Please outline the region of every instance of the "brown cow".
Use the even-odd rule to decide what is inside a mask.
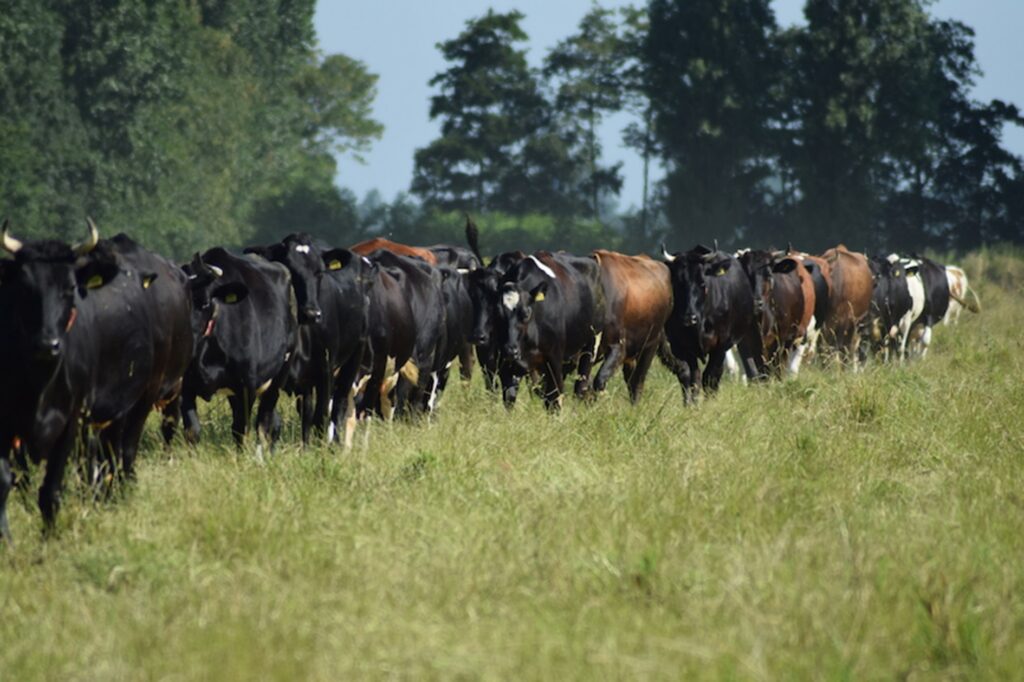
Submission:
[[[790,244],[787,254],[800,261],[809,275],[814,289],[814,323],[808,326],[807,338],[803,346],[802,360],[809,360],[817,353],[819,336],[823,325],[829,314],[831,298],[831,265],[823,258],[794,250]]]
[[[783,368],[794,361],[799,367],[799,358],[802,354],[798,349],[804,341],[808,325],[813,315],[813,300],[805,300],[804,277],[809,282],[810,278],[802,264],[796,259],[781,253],[777,254],[766,251],[756,250],[743,252],[739,259],[750,282],[754,299],[754,313],[760,329],[765,364],[777,377],[781,377]]]
[[[398,255],[418,258],[436,267],[438,263],[436,255],[427,248],[410,246],[394,242],[380,237],[359,242],[348,249],[364,257],[378,250],[385,250]]]
[[[605,325],[598,338],[598,357],[605,357],[593,383],[595,391],[602,391],[613,374],[621,364],[632,403],[637,403],[643,390],[646,375],[663,338],[665,324],[672,309],[673,298],[668,266],[645,256],[630,256],[606,250],[594,250],[593,257],[599,262],[606,303]]]
[[[825,342],[837,350],[845,361],[853,361],[856,368],[860,323],[869,310],[873,291],[873,280],[867,259],[863,254],[850,251],[841,244],[824,252],[823,257],[831,267],[831,294],[829,314],[822,327]]]

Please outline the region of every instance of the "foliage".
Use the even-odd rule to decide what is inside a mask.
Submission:
[[[345,200],[332,185],[336,167],[331,152],[361,152],[382,129],[368,116],[376,79],[362,64],[341,55],[319,56],[315,48],[311,0],[284,3],[262,0],[147,3],[135,0],[94,3],[15,0],[0,18],[0,49],[5,67],[0,77],[0,168],[0,203],[20,234],[69,236],[80,232],[86,213],[95,218],[105,234],[129,230],[153,248],[179,256],[215,243],[239,245],[253,238],[255,228],[279,232],[293,227],[282,219],[298,214],[281,208],[303,204],[302,213],[337,232],[345,222]]]

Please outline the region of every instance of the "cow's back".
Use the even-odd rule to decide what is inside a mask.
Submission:
[[[668,266],[645,256],[632,256],[604,250],[595,250],[596,261],[601,265],[602,281],[606,306],[605,343],[613,343],[615,339],[608,336],[622,336],[627,344],[627,356],[631,357],[648,345],[659,343],[664,326],[672,309],[672,291]]]

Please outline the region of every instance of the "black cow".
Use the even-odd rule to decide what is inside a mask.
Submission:
[[[525,258],[525,254],[519,251],[504,253],[494,257],[486,267],[471,271],[467,276],[467,286],[472,308],[472,320],[470,340],[476,347],[477,358],[484,378],[485,387],[492,391],[502,363],[501,351],[505,342],[504,331],[496,326],[501,302],[501,282],[508,270]]]
[[[99,363],[100,338],[95,325],[97,292],[119,277],[120,269],[115,257],[108,251],[93,255],[99,236],[90,220],[90,238],[73,246],[54,240],[22,242],[10,236],[6,220],[3,227],[3,247],[15,258],[0,262],[0,370],[4,379],[0,397],[0,536],[11,541],[5,506],[13,481],[9,452],[16,438],[22,442],[33,462],[47,461],[46,472],[39,493],[39,506],[46,527],[51,528],[59,508],[64,471],[76,439],[79,417],[92,403],[91,391],[105,369]]]
[[[246,248],[245,253],[255,253],[269,260],[283,264],[289,271],[296,300],[299,324],[296,348],[289,361],[287,376],[282,388],[289,394],[297,396],[296,406],[300,417],[303,443],[308,443],[311,429],[323,434],[330,410],[330,425],[335,426],[342,404],[346,406],[346,447],[351,447],[354,417],[353,389],[367,343],[368,307],[367,289],[374,275],[371,264],[347,249],[327,249],[318,244],[307,234],[291,234],[272,246]],[[333,428],[328,435],[333,438]]]
[[[661,357],[676,375],[681,385],[685,402],[690,403],[696,398],[699,385],[709,392],[717,390],[723,371],[726,352],[737,344],[748,379],[761,379],[766,376],[762,355],[760,332],[754,315],[754,302],[751,287],[741,265],[733,255],[699,245],[688,252],[671,255],[663,247],[663,256],[669,265],[673,290],[673,308],[665,327],[672,358]],[[698,361],[707,361],[703,373]]]
[[[929,259],[915,254],[911,257],[919,262],[919,271],[924,287],[925,301],[923,310],[919,317],[913,322],[910,334],[919,348],[920,357],[925,357],[931,340],[932,328],[944,318],[949,307],[950,296],[948,280],[946,274],[945,267]]]
[[[292,293],[289,272],[283,265],[252,256],[237,256],[219,246],[196,256],[187,268],[193,302],[193,331],[197,339],[196,352],[185,378],[182,396],[182,406],[185,436],[189,442],[199,442],[200,426],[196,405],[197,396],[209,402],[217,392],[226,392],[232,411],[232,434],[237,445],[241,446],[250,423],[250,416],[256,397],[260,398],[256,422],[260,435],[275,441],[279,430],[275,408],[282,384],[286,378],[287,363],[296,346],[296,320],[291,308]]]
[[[368,259],[390,275],[398,284],[410,310],[415,336],[410,362],[407,366],[396,365],[400,375],[396,383],[394,406],[397,414],[418,411],[421,407],[431,412],[435,406],[440,372],[446,362],[443,357],[447,341],[446,314],[443,286],[443,273],[437,268],[417,258],[403,256],[383,249],[369,254]]]
[[[866,347],[875,354],[881,354],[884,360],[888,362],[891,353],[901,354],[902,336],[900,332],[901,321],[912,308],[912,299],[907,283],[907,273],[904,263],[897,259],[890,259],[886,256],[877,256],[869,259],[874,285],[870,309],[866,321],[866,328],[862,336],[867,340]]]
[[[473,304],[470,293],[469,277],[474,270],[444,266],[438,266],[442,276],[442,285],[445,310],[445,340],[438,360],[435,364],[438,368],[438,393],[442,393],[447,383],[451,363],[458,357],[460,376],[465,381],[470,381],[472,377],[473,359]]]
[[[358,406],[358,415],[366,417],[375,414],[389,420],[393,415],[392,391],[398,379],[396,374],[406,374],[413,382],[418,382],[420,372],[412,360],[416,339],[416,327],[410,302],[406,297],[401,281],[403,274],[400,270],[383,267],[368,259],[368,266],[373,273],[368,292],[369,305],[368,316],[369,352],[364,355],[363,367],[365,382],[361,381],[363,391]]]
[[[482,261],[470,248],[454,245],[439,244],[433,246],[427,247],[435,256],[437,260],[437,266],[446,266],[457,269],[467,271],[472,271],[482,266]]]
[[[547,409],[557,410],[560,406],[564,387],[564,373],[575,367],[580,375],[575,386],[576,396],[583,397],[589,390],[589,376],[599,344],[598,333],[603,330],[606,305],[600,266],[594,258],[541,251],[518,262],[507,271],[502,280],[498,321],[503,333],[504,342],[502,350],[508,365],[518,370],[518,375],[538,373],[543,378],[542,394]],[[515,385],[506,386],[503,378],[505,404],[511,407],[517,397]]]

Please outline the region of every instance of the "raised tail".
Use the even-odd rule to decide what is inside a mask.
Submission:
[[[466,219],[465,231],[467,242],[471,250],[479,261],[482,267],[484,264],[484,260],[481,254],[479,246],[479,232],[478,228],[467,212]]]

